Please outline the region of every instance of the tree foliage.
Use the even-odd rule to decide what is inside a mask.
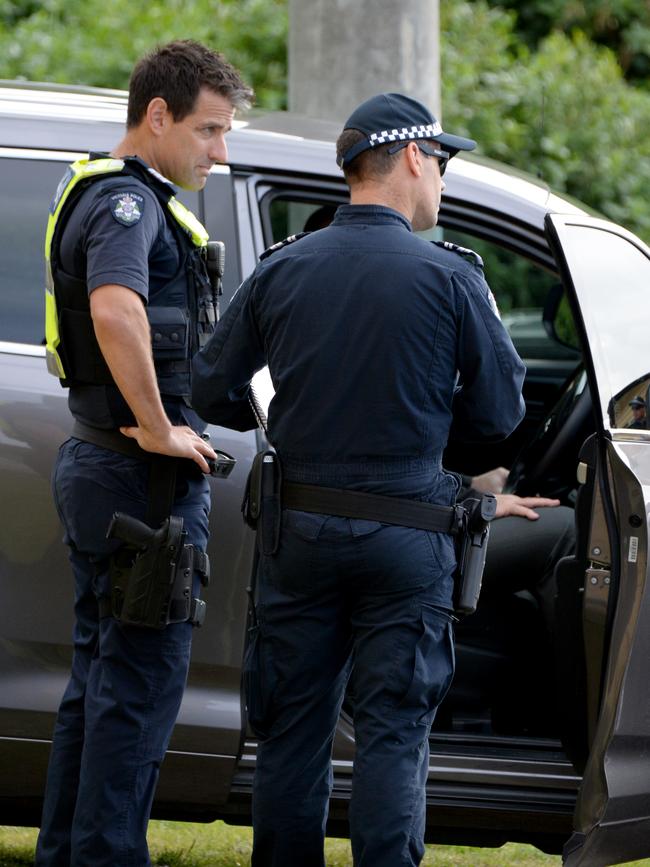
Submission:
[[[650,240],[650,210],[647,193],[650,183],[650,95],[627,84],[614,54],[609,49],[593,44],[579,30],[570,36],[556,31],[540,41],[535,51],[517,40],[514,13],[490,7],[484,0],[470,3],[445,2],[442,8],[441,50],[443,74],[443,105],[445,125],[477,139],[481,152],[541,176],[552,188],[573,195]]]
[[[94,85],[115,88],[126,88],[134,61],[156,44],[179,38],[194,38],[222,51],[243,73],[256,90],[258,104],[270,109],[283,108],[286,101],[286,60],[287,10],[285,0],[195,0],[191,4],[180,0],[153,0],[141,5],[128,0],[86,0],[82,3],[74,0],[0,0],[0,77]]]
[[[441,0],[441,42],[444,121],[449,128],[477,139],[479,152],[539,175],[555,189],[573,195],[650,240],[650,94],[626,83],[619,53],[594,43],[575,26],[584,23],[589,34],[599,36],[613,15],[626,32],[626,45],[650,45],[643,29],[650,20],[650,4],[634,0],[502,0],[514,8],[495,6],[496,0]],[[287,0],[151,0],[143,5],[127,0],[0,0],[0,77],[87,84],[125,89],[133,62],[155,44],[175,38],[196,38],[224,52],[256,89],[258,106],[273,109],[286,107]],[[522,21],[526,22],[531,17],[526,40],[521,39]],[[550,22],[559,23],[566,32],[552,27]]]
[[[650,4],[644,0],[488,0],[493,7],[505,7],[515,11],[517,34],[532,47],[536,47],[539,42],[554,31],[559,31],[569,34],[576,30],[580,30],[596,43],[610,48],[614,52],[627,79],[650,87]]]

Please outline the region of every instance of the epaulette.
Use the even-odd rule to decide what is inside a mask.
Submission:
[[[464,258],[469,260],[483,268],[484,266],[483,260],[479,254],[469,248],[466,248],[448,241],[434,241],[435,244],[443,248],[456,253]]]
[[[266,249],[260,256],[260,261],[264,259],[286,246],[310,234],[310,232],[304,231],[302,232],[291,235],[283,240],[275,243]]]

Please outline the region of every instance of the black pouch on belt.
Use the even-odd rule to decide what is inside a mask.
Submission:
[[[257,530],[258,544],[262,553],[266,555],[272,555],[276,553],[279,543],[281,524],[281,498],[282,476],[279,458],[273,450],[264,450],[255,456],[247,481],[242,510],[246,523]]]

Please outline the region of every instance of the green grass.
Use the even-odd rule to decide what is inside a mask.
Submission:
[[[155,821],[150,823],[149,843],[153,863],[159,867],[243,867],[249,864],[252,841],[251,828],[233,827],[218,821],[210,825]],[[510,844],[498,850],[433,846],[429,847],[422,865],[441,867],[534,867],[561,865],[561,859],[544,855],[532,847]],[[26,867],[33,864],[33,853],[37,831],[33,829],[0,827],[0,867]],[[352,863],[349,840],[329,839],[326,845],[326,859],[328,867],[351,867]]]
[[[153,863],[159,867],[243,867],[249,864],[252,839],[251,828],[233,827],[218,821],[207,825],[186,823],[155,821],[150,823],[149,842]],[[500,849],[442,846],[428,846],[422,867],[508,867],[560,867],[562,858],[543,854],[532,846],[516,844],[508,844]],[[31,867],[37,830],[0,826],[0,867]],[[328,867],[353,867],[348,840],[329,839],[326,844],[326,860]],[[650,867],[650,858],[633,863],[639,867]]]

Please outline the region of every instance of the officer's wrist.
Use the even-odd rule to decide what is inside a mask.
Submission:
[[[173,426],[168,417],[163,414],[161,418],[143,420],[136,418],[137,425],[141,430],[149,436],[156,439],[160,439],[168,437],[171,432]]]

